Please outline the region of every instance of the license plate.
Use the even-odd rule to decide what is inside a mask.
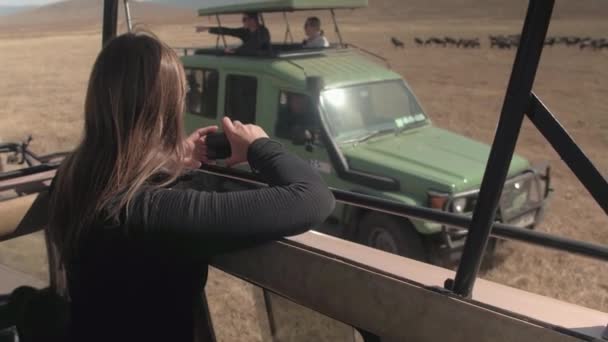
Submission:
[[[511,221],[510,224],[516,226],[524,228],[529,226],[533,224],[535,220],[535,212],[531,212],[533,213],[528,213],[517,218]]]

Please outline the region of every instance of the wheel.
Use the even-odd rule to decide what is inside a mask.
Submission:
[[[364,215],[358,226],[359,227],[357,240],[361,243],[370,247],[424,262],[428,261],[428,254],[421,238],[411,223],[406,220],[391,216],[374,212],[370,212]]]

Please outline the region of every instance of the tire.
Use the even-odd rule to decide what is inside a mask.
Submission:
[[[370,212],[364,215],[358,226],[357,242],[370,247],[424,262],[428,262],[428,254],[421,237],[409,221],[395,217],[375,212]]]

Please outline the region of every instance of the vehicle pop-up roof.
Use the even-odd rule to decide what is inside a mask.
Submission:
[[[201,7],[198,13],[202,16],[207,15],[228,14],[232,14],[248,12],[287,12],[303,10],[317,10],[348,9],[368,7],[368,0],[207,0]]]
[[[288,36],[293,43],[293,39],[288,20],[285,13],[294,11],[327,10],[331,12],[335,30],[339,40],[339,46],[344,46],[341,34],[336,19],[334,9],[350,9],[363,8],[368,6],[368,0],[206,0],[197,13],[201,16],[214,15],[217,21],[219,27],[221,24],[219,16],[225,14],[233,14],[249,12],[267,13],[268,12],[283,12],[283,16],[286,23],[286,30],[284,43],[288,42]],[[226,48],[226,42],[223,36],[221,37]],[[216,45],[219,47],[219,35]],[[263,16],[261,17],[263,23]]]

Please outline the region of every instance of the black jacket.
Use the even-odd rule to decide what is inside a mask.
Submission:
[[[271,40],[269,30],[264,26],[260,26],[255,32],[253,32],[245,28],[228,28],[222,27],[212,28],[208,29],[210,33],[215,34],[227,35],[236,37],[242,40],[243,44],[237,48],[235,52],[242,55],[264,55],[270,53],[270,48]]]

